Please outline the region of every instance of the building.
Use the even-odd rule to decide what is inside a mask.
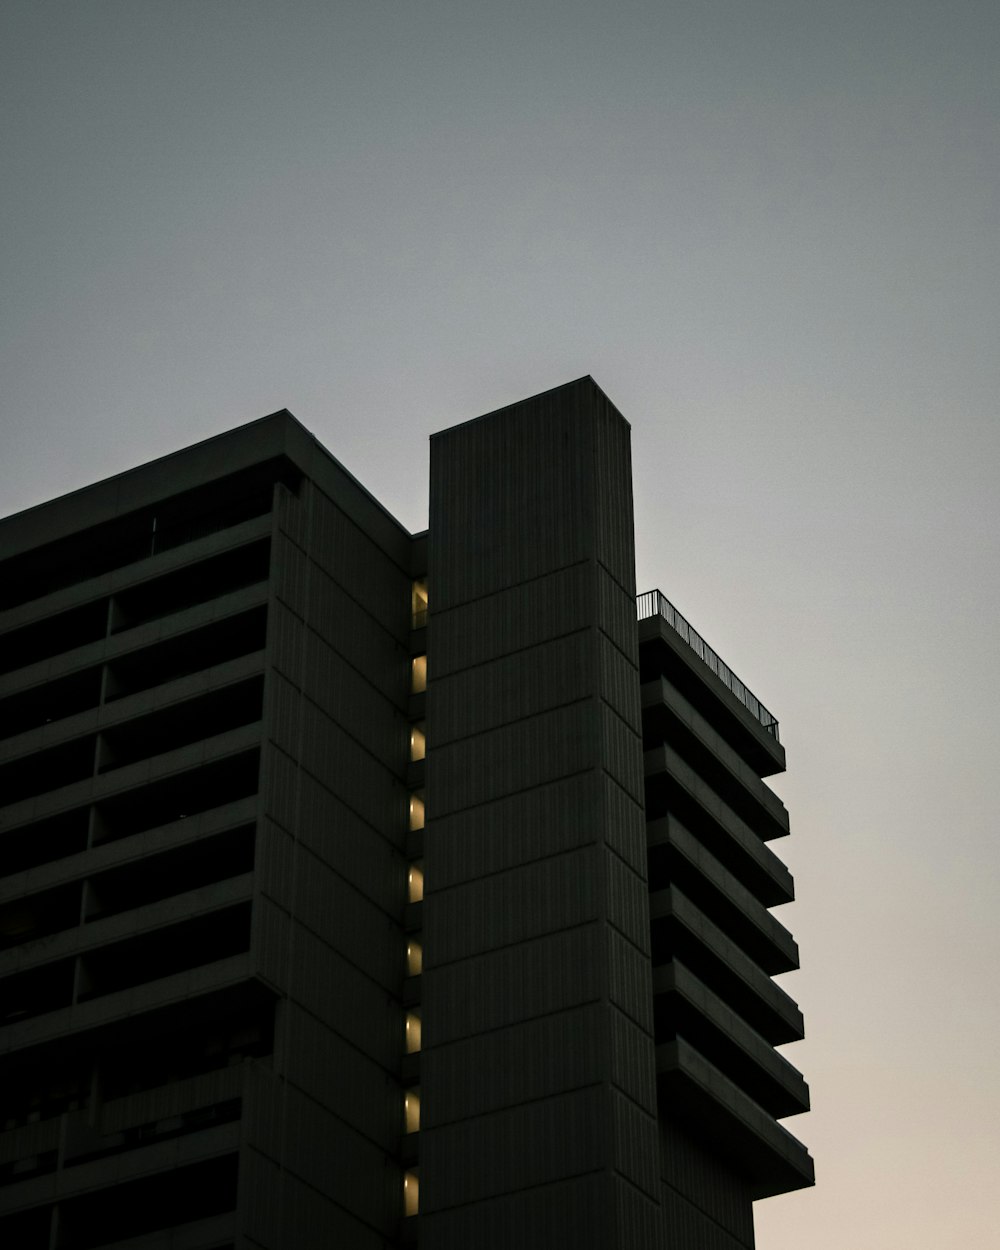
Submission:
[[[753,1245],[752,1200],[812,1184],[810,1155],[777,1121],[808,1107],[807,1086],[774,1046],[802,1036],[801,1014],[770,975],[797,966],[796,944],[767,908],[792,899],[791,877],[766,844],[789,831],[785,808],[761,779],[785,767],[776,722],[658,591],[635,598],[629,427],[589,377],[432,437],[429,531],[410,535],[285,411],[0,522],[0,1245],[26,1250],[224,1250],[543,1248],[742,1250]]]

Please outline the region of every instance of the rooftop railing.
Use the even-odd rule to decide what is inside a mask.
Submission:
[[[662,617],[761,724],[769,734],[779,742],[778,721],[734,673],[683,616],[659,590],[653,590],[639,595],[637,599],[638,619],[641,620],[656,616]]]

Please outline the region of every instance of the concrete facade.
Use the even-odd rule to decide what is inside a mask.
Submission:
[[[97,1250],[352,1247],[648,1247],[737,1250],[753,1247],[752,1200],[812,1183],[810,1156],[777,1120],[808,1108],[805,1082],[773,1047],[802,1035],[801,1014],[770,976],[798,965],[795,943],[767,909],[792,897],[791,878],[766,843],[789,832],[787,813],[762,778],[785,767],[775,721],[657,591],[635,600],[629,426],[589,377],[433,436],[428,533],[411,536],[287,413],[280,413],[0,523],[0,1245]]]

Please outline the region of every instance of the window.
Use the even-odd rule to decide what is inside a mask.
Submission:
[[[422,946],[420,942],[411,938],[407,944],[407,975],[411,977],[421,975],[422,971]]]
[[[409,827],[411,831],[423,829],[425,824],[425,812],[424,795],[422,790],[418,790],[411,793],[409,803]]]
[[[412,617],[412,628],[417,629],[426,625],[428,603],[426,578],[419,578],[413,580],[412,587],[411,609]]]
[[[420,1093],[419,1088],[411,1088],[405,1092],[404,1101],[404,1113],[405,1133],[411,1133],[419,1131],[420,1125]]]
[[[419,1208],[419,1180],[416,1171],[410,1170],[404,1174],[404,1216],[408,1217],[417,1215]]]
[[[424,881],[422,863],[418,862],[410,866],[408,874],[408,902],[417,903],[423,900]]]

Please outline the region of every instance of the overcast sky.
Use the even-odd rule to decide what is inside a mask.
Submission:
[[[793,837],[775,846],[798,877],[798,901],[778,912],[800,941],[804,969],[781,980],[804,1007],[809,1037],[787,1051],[812,1084],[814,1111],[787,1123],[816,1156],[818,1188],[757,1204],[758,1250],[973,1250],[995,1244],[1000,1121],[998,942],[998,462],[1000,458],[1000,7],[995,0],[490,0],[108,0],[4,0],[0,8],[0,513],[9,513],[286,406],[413,531],[425,526],[428,434],[589,372],[633,425],[639,589],[659,586],[779,718],[790,771],[775,783],[791,813]]]

